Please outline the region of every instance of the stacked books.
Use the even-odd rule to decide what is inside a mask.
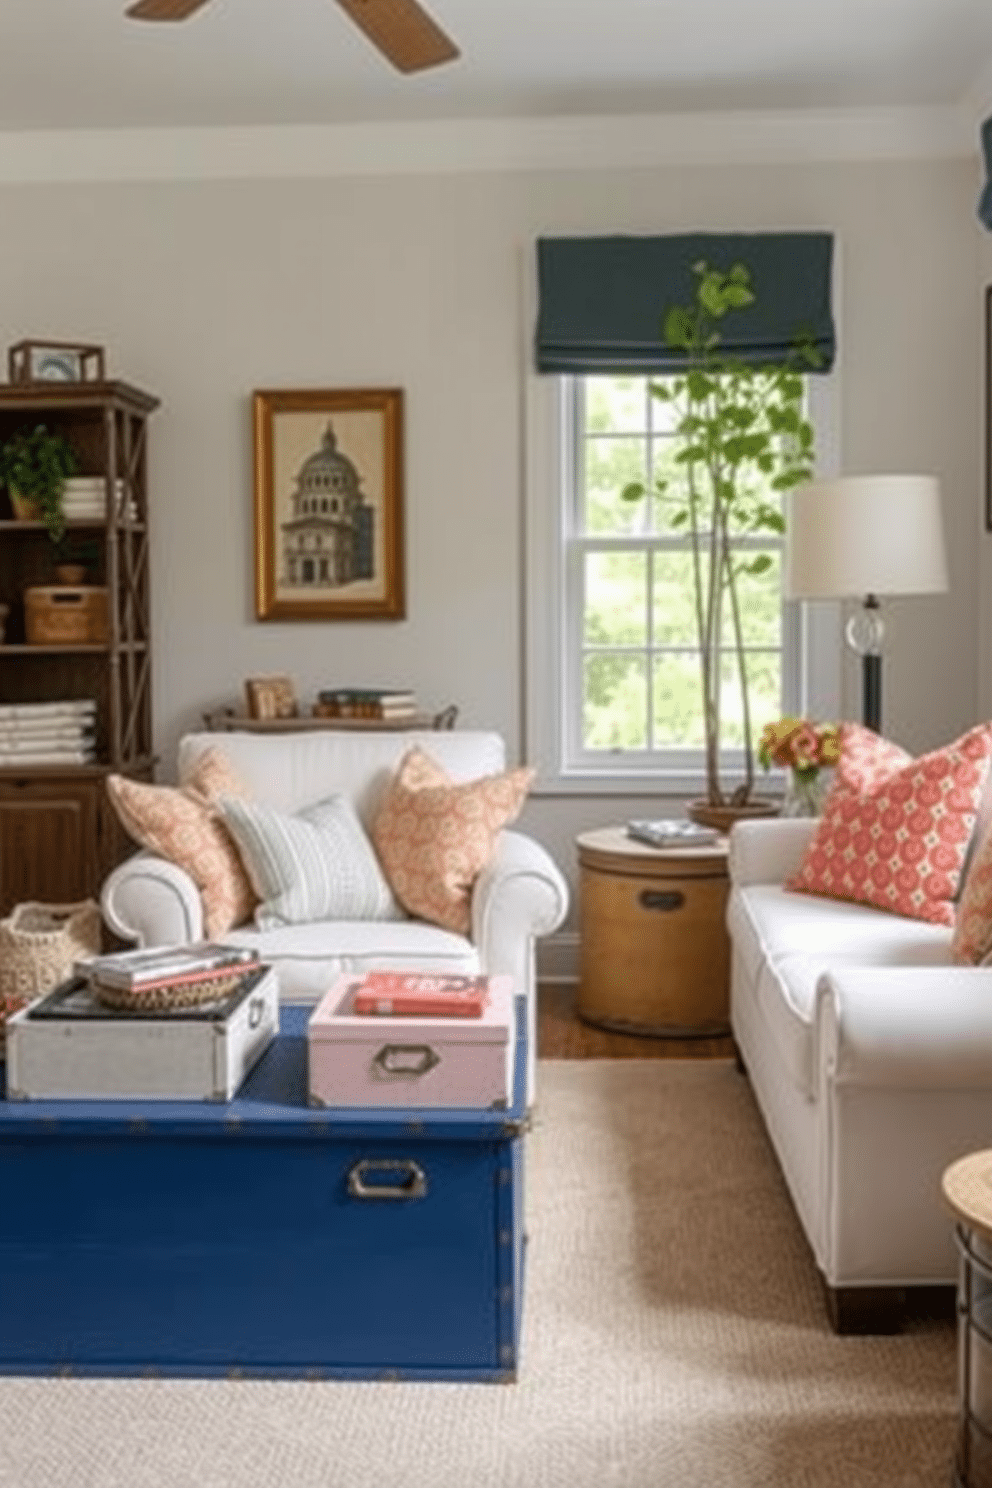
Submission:
[[[635,819],[627,822],[627,833],[631,838],[657,848],[689,847],[710,845],[718,841],[720,835],[715,829],[699,825],[686,819]]]
[[[395,719],[412,718],[417,714],[416,696],[412,691],[394,689],[340,688],[320,691],[314,710],[315,716],[349,718]]]
[[[81,699],[63,702],[8,704],[0,705],[0,767],[39,765],[72,765],[92,762],[95,757],[94,731],[96,712],[96,699]]]
[[[138,1011],[187,1006],[218,1000],[249,970],[259,965],[258,951],[201,940],[184,945],[90,957],[77,961],[75,973],[85,978],[97,999],[106,1005]]]
[[[69,477],[64,483],[61,498],[62,511],[67,519],[103,522],[106,518],[107,484],[103,476]],[[115,503],[119,508],[124,498],[124,482],[118,478],[115,488]],[[133,521],[136,517],[136,508],[133,499],[127,502],[127,516]]]

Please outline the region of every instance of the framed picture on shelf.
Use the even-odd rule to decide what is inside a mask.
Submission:
[[[245,689],[247,709],[249,718],[263,720],[292,718],[298,715],[298,709],[293,682],[290,678],[283,676],[265,676],[245,679]]]
[[[405,615],[403,554],[403,394],[401,388],[341,390],[264,390],[253,393],[256,615],[259,620],[399,619]]]

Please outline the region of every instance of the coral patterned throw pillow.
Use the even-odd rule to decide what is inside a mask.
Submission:
[[[471,896],[476,877],[490,858],[499,831],[518,815],[535,772],[527,767],[462,783],[451,781],[438,763],[417,746],[405,753],[383,799],[371,832],[383,869],[398,900],[412,914],[464,935],[471,926]]]
[[[955,898],[992,757],[992,724],[979,725],[946,747],[915,759],[898,747],[857,724],[847,723],[841,728],[840,757],[823,812],[798,873],[785,885],[790,889],[867,904],[906,916],[948,926],[955,925]]]
[[[215,748],[201,754],[189,778],[179,787],[157,786],[112,773],[106,780],[107,794],[126,832],[141,846],[183,868],[195,882],[202,896],[205,934],[213,940],[250,918],[257,900],[236,847],[221,817],[217,803],[223,795],[244,797],[247,792],[221,751]]]

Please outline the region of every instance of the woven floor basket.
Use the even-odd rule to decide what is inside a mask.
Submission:
[[[101,941],[101,919],[99,907],[95,901],[59,905],[28,902],[17,906],[9,917],[0,920],[0,1019],[30,1001],[49,992],[71,974],[76,959],[99,953]]]

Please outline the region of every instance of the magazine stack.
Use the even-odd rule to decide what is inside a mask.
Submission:
[[[94,731],[96,716],[95,698],[60,702],[4,704],[0,707],[0,766],[71,765],[90,763],[95,759]]]
[[[7,1025],[7,1099],[101,1099],[230,1100],[278,1032],[278,984],[274,971],[252,951],[209,942],[93,957],[77,961],[73,978],[10,1018]]]

